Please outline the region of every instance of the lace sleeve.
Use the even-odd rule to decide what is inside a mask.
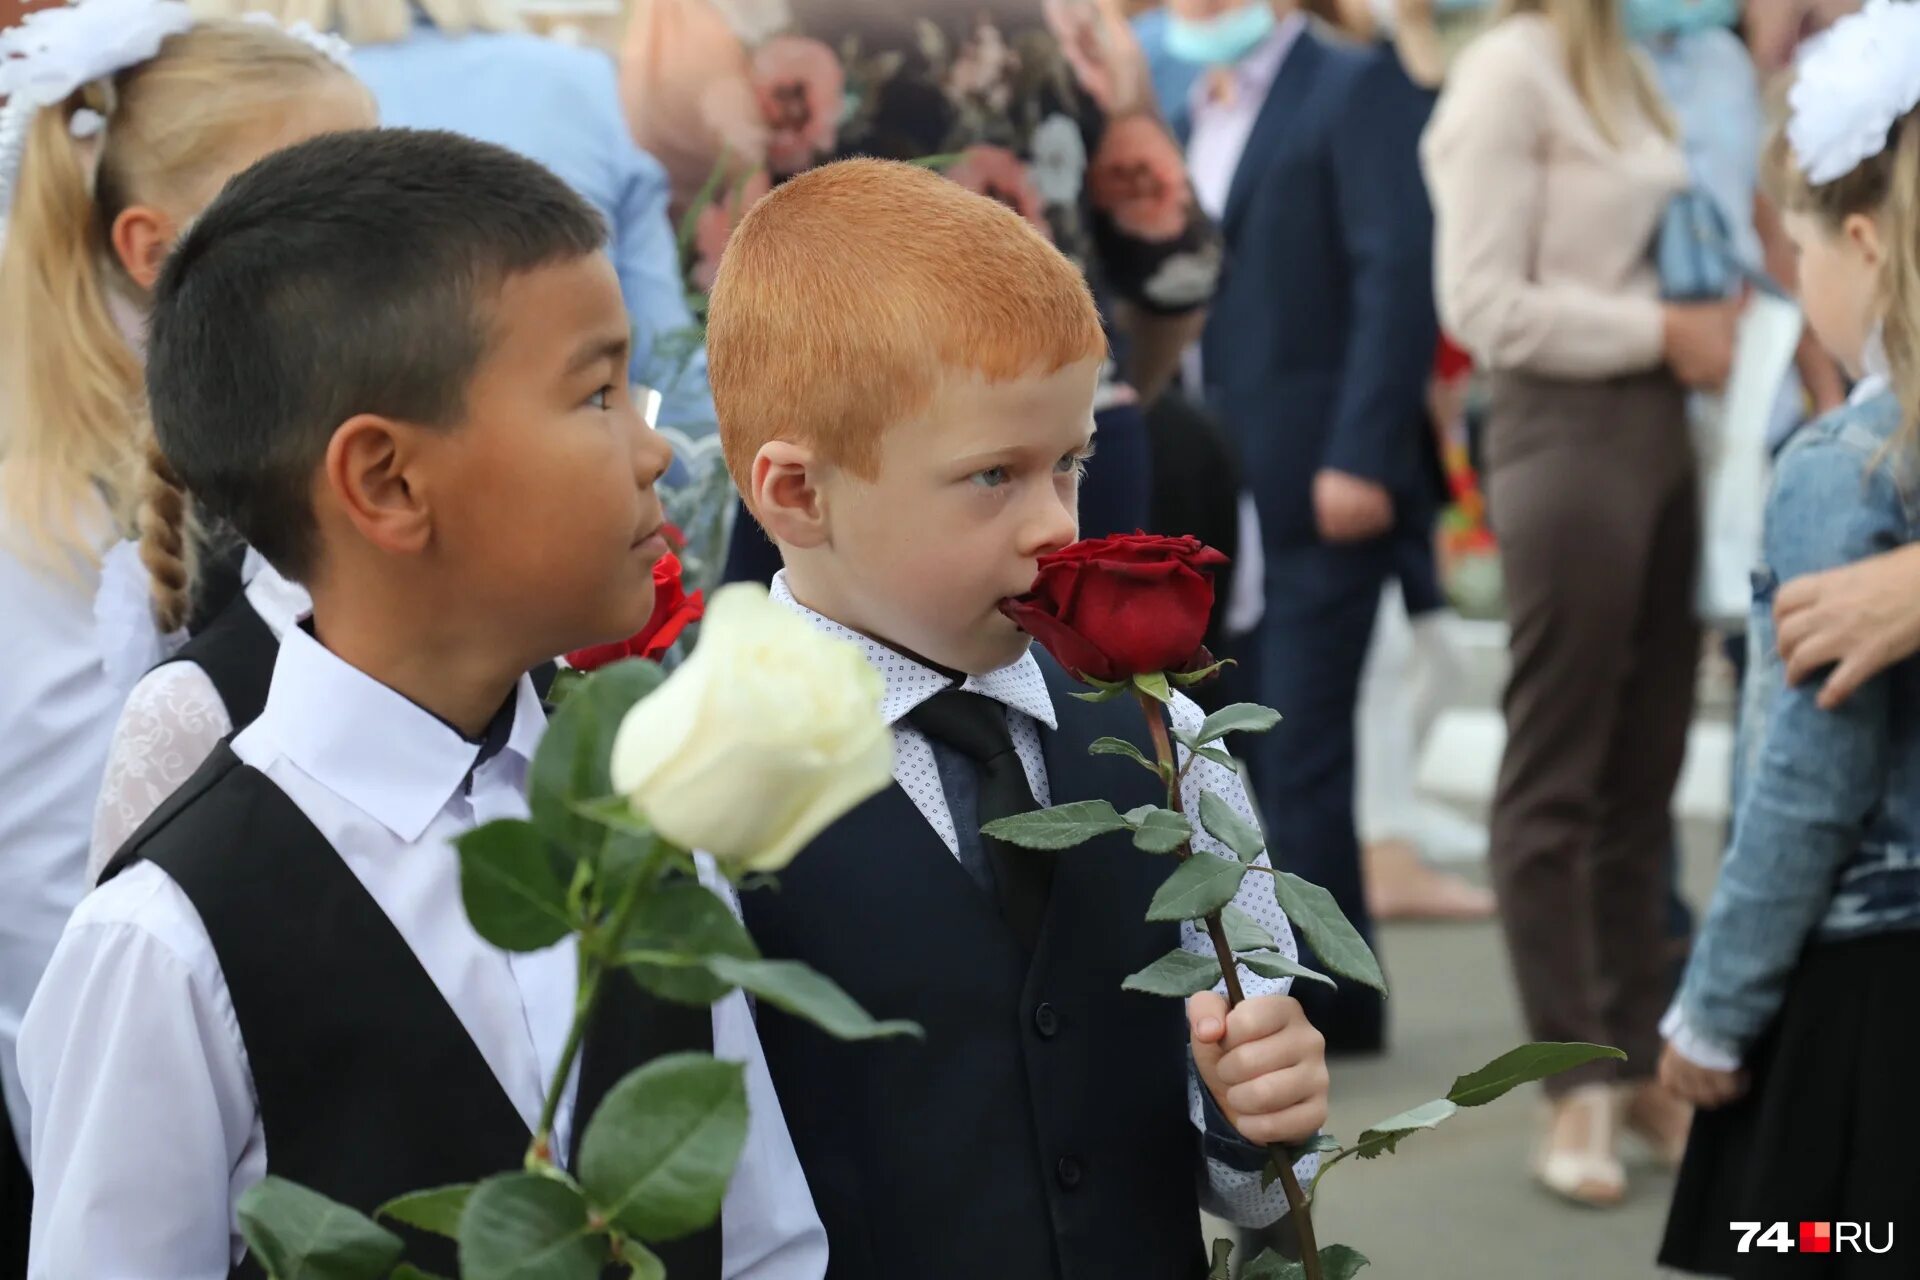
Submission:
[[[133,689],[115,727],[93,823],[86,882],[92,885],[121,846],[158,806],[197,770],[232,728],[228,711],[203,668],[184,660],[162,666],[146,674]]]

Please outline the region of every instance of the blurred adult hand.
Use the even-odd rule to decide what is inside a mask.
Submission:
[[[1383,535],[1392,529],[1394,518],[1392,498],[1388,490],[1372,481],[1330,468],[1319,471],[1314,478],[1313,500],[1318,530],[1324,540],[1331,543],[1348,543],[1362,541]]]
[[[1840,706],[1869,679],[1920,650],[1920,543],[1829,571],[1795,579],[1782,586],[1773,605],[1777,639],[1789,683],[1796,685],[1831,667],[1816,701],[1823,710]]]
[[[1724,387],[1731,373],[1738,322],[1746,301],[1742,298],[1717,302],[1664,305],[1664,350],[1668,365],[1683,384],[1696,389],[1717,390]]]

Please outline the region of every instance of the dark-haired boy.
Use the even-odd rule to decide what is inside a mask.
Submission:
[[[332,135],[272,156],[235,180],[183,238],[155,291],[147,380],[159,442],[196,499],[313,596],[313,623],[284,637],[265,709],[135,835],[69,925],[23,1027],[20,1055],[32,1116],[36,1200],[31,1275],[56,1278],[257,1274],[235,1227],[235,1201],[269,1171],[368,1212],[396,1194],[518,1168],[574,1016],[575,944],[512,956],[485,943],[464,917],[451,838],[479,822],[526,814],[525,776],[545,719],[525,672],[554,654],[634,632],[649,614],[664,517],[653,488],[671,453],[635,410],[627,389],[628,323],[598,217],[550,173],[508,152],[454,136],[393,130]],[[661,1248],[676,1279],[819,1280],[826,1248],[740,996],[705,1011],[670,1008],[618,982],[599,1011],[556,1119],[553,1149],[568,1160],[601,1095],[629,1069],[661,1053],[702,1048],[747,1062],[754,1130],[717,1227]],[[409,1259],[452,1275],[452,1245],[420,1236]]]

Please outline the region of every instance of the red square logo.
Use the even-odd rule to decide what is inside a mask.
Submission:
[[[1829,1222],[1800,1222],[1799,1227],[1799,1250],[1804,1253],[1830,1253],[1832,1249],[1832,1228]]]

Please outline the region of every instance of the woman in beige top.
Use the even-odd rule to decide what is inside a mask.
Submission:
[[[1664,889],[1673,835],[1668,807],[1684,754],[1698,641],[1691,608],[1699,523],[1684,388],[1723,383],[1730,363],[1735,306],[1669,306],[1662,301],[1652,251],[1663,214],[1688,177],[1666,106],[1626,40],[1615,0],[1508,0],[1499,19],[1455,64],[1422,147],[1436,214],[1440,312],[1447,327],[1492,375],[1493,402],[1486,442],[1490,512],[1501,546],[1511,628],[1512,673],[1505,697],[1508,737],[1490,829],[1493,875],[1525,1012],[1536,1039],[1615,1044],[1629,1057],[1556,1076],[1547,1089],[1553,1105],[1534,1171],[1554,1191],[1592,1204],[1618,1203],[1626,1187],[1614,1140],[1622,1119],[1677,1160],[1688,1115],[1652,1082],[1672,959],[1663,932]]]

